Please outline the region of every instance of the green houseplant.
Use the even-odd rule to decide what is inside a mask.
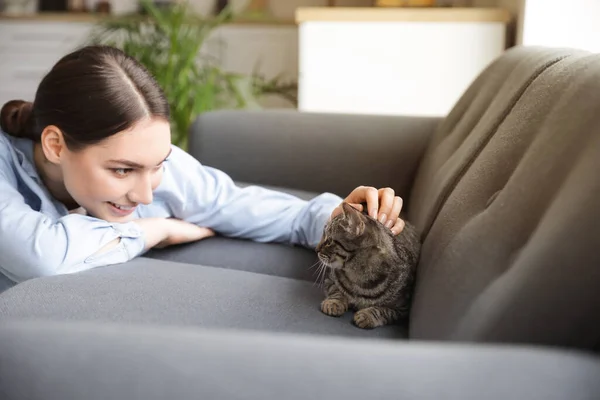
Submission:
[[[149,0],[140,0],[141,14],[102,18],[96,25],[89,40],[90,44],[106,44],[118,47],[141,62],[155,77],[165,92],[170,105],[172,128],[172,143],[187,149],[188,131],[193,120],[196,116],[206,111],[225,108],[259,108],[258,98],[266,94],[274,94],[282,96],[292,102],[296,102],[296,82],[285,82],[277,78],[268,80],[256,73],[249,76],[224,71],[219,65],[219,61],[202,50],[210,34],[219,26],[232,20],[234,16],[228,7],[216,16],[204,16],[193,12],[185,2],[178,2],[168,7],[158,7]]]

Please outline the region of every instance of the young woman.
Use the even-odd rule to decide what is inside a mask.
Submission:
[[[216,234],[262,241],[286,242],[314,248],[320,239],[325,222],[338,211],[342,198],[325,193],[307,202],[290,195],[257,187],[238,188],[224,172],[202,165],[190,155],[171,144],[168,103],[161,89],[151,75],[138,62],[116,48],[90,45],[63,57],[41,81],[34,102],[10,101],[1,110],[0,155],[0,275],[8,285],[39,276],[77,272],[95,267],[125,262],[156,246],[165,246],[199,240]],[[399,217],[403,201],[389,188],[358,187],[345,199],[360,208],[360,203],[367,203],[370,215],[377,217],[397,234],[405,225]]]

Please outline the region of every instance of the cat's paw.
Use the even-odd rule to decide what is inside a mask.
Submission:
[[[353,319],[355,325],[363,329],[373,329],[384,324],[376,317],[370,309],[364,309],[356,312]]]
[[[325,299],[321,304],[321,308],[322,312],[330,316],[339,317],[343,315],[347,311],[347,307],[341,300],[335,299]]]

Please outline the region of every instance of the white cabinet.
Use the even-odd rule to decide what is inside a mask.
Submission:
[[[63,17],[56,21],[49,21],[34,16],[29,19],[0,19],[0,107],[7,101],[14,99],[33,101],[38,84],[43,77],[60,58],[85,43],[93,27],[92,22],[80,21],[70,21]],[[297,81],[298,69],[297,48],[298,38],[297,27],[292,25],[229,24],[216,29],[206,44],[206,52],[220,60],[225,69],[234,72],[249,74],[256,69],[269,79],[279,75]],[[273,107],[293,107],[287,102],[275,96],[264,100],[263,105]]]
[[[307,8],[298,10],[297,17],[300,27],[299,110],[304,111],[321,112],[428,116],[445,116],[464,91],[484,68],[505,50],[506,23],[510,20],[507,12],[494,9],[417,9],[346,8],[334,9]]]
[[[33,100],[38,84],[43,77],[60,58],[80,45],[87,35],[91,26],[86,23],[37,22],[31,23],[8,21],[0,21],[0,105],[11,99]]]

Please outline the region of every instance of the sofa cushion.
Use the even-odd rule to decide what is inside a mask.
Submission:
[[[174,399],[181,400],[213,399],[224,400],[305,400],[309,399],[386,400],[462,399],[466,400],[549,399],[589,400],[600,398],[600,360],[585,355],[539,349],[502,346],[464,346],[432,343],[401,343],[390,341],[369,341],[345,338],[196,329],[185,327],[162,327],[99,323],[31,321],[13,321],[0,325],[0,393],[3,400],[103,400],[107,399],[152,400]]]
[[[0,294],[0,323],[9,319],[46,319],[58,321],[71,320],[189,326],[213,328],[241,329],[374,338],[406,338],[406,329],[401,325],[390,326],[368,331],[352,326],[350,312],[340,319],[327,316],[320,311],[320,303],[324,297],[321,288],[309,282],[242,271],[169,262],[141,257],[125,264],[99,268],[74,274],[33,279],[22,283]]]
[[[200,265],[221,267],[229,269],[240,270],[309,281],[316,281],[318,268],[316,253],[312,250],[297,246],[273,243],[259,243],[253,241],[222,237],[213,237],[201,241],[183,245],[173,246],[163,249],[153,249],[144,255],[149,258]]]
[[[420,166],[411,195],[410,201],[409,220],[426,236],[446,199],[469,166],[496,133],[499,126],[531,83],[548,67],[569,56],[578,52],[571,50],[561,50],[530,47],[510,49],[489,66],[470,86],[440,126],[430,142]]]
[[[285,187],[261,184],[260,186],[267,189],[279,191],[283,192],[288,193],[297,197],[304,200],[310,200],[320,194],[318,193],[297,189]],[[246,187],[255,184],[246,182],[236,181],[236,185],[240,187]]]
[[[422,339],[443,339],[532,343],[589,348],[596,346],[600,338],[600,318],[596,309],[600,301],[600,254],[597,249],[600,239],[600,178],[600,56],[579,52],[569,55],[544,49],[516,49],[497,65],[512,60],[516,62],[511,73],[502,75],[494,65],[487,72],[490,82],[500,79],[506,83],[498,88],[495,96],[488,95],[488,82],[480,82],[481,94],[472,93],[475,108],[479,103],[478,96],[492,96],[476,124],[472,122],[471,108],[459,105],[448,124],[455,120],[456,127],[443,138],[438,136],[424,167],[421,179],[428,182],[428,187],[420,189],[422,196],[436,198],[436,210],[431,218],[426,206],[412,214],[426,230],[410,327],[411,337]],[[468,123],[471,132],[465,137],[462,126]]]
[[[197,242],[160,249],[153,249],[145,254],[146,257],[170,261],[248,271],[283,277],[313,281],[317,279],[317,258],[314,250],[285,244],[271,243],[265,244],[248,240],[220,237],[214,237]],[[293,189],[264,185],[260,185],[268,189],[286,192],[308,201],[318,195],[317,193]],[[244,187],[251,184],[244,182],[236,182],[237,186]]]

